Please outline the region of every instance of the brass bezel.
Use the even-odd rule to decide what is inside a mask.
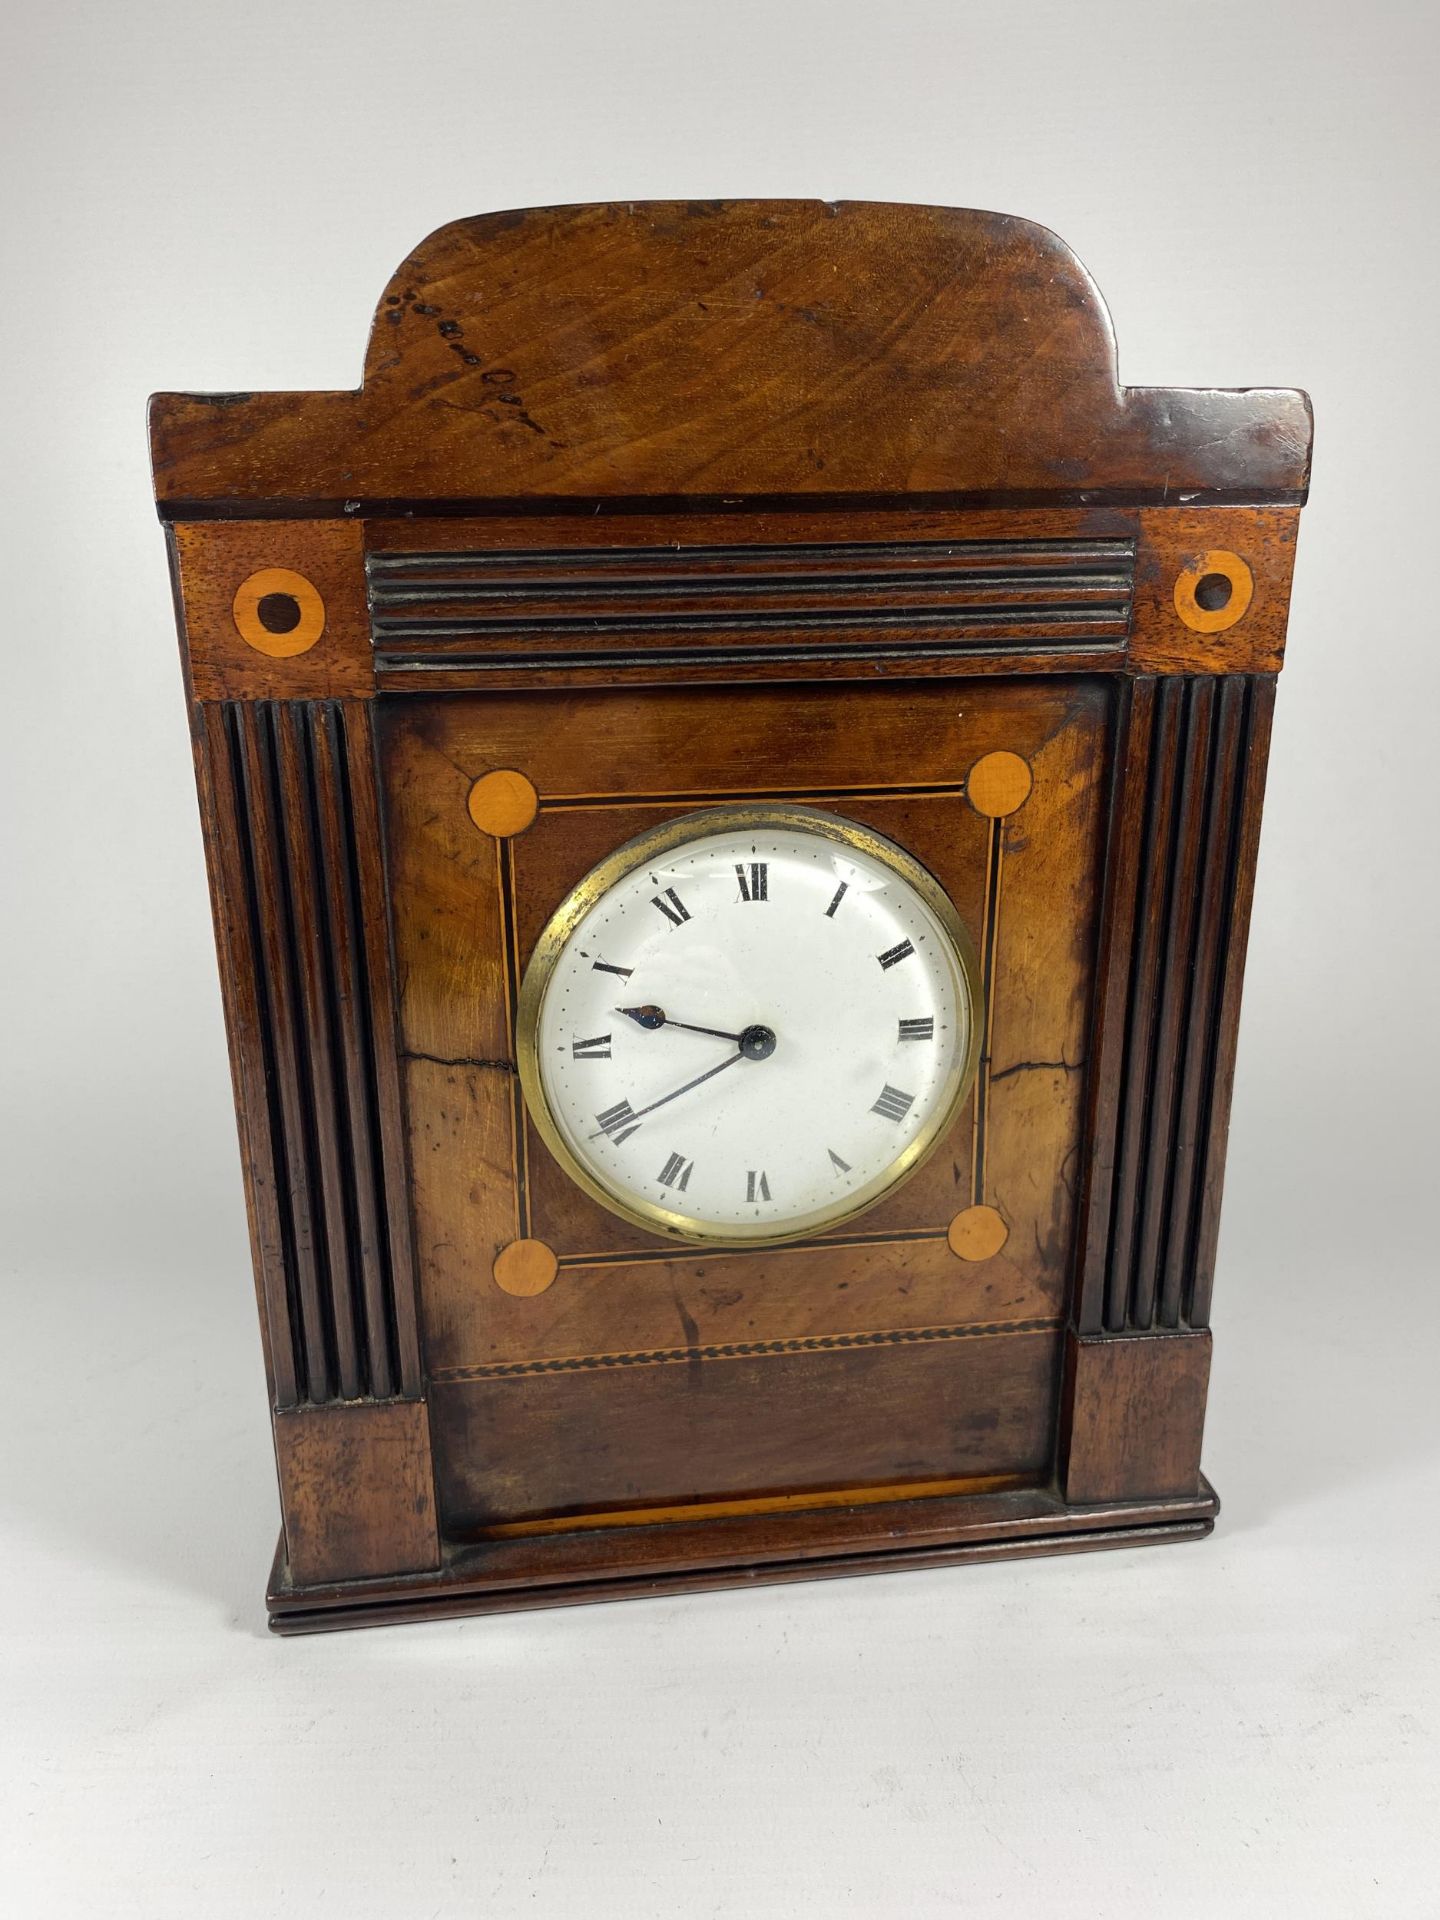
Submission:
[[[756,1250],[822,1236],[886,1200],[922,1167],[950,1128],[973,1083],[980,1051],[983,997],[979,964],[972,938],[947,894],[933,875],[901,847],[875,831],[840,816],[798,805],[748,803],[718,805],[689,812],[633,837],[596,865],[569,893],[542,930],[526,964],[516,1012],[517,1065],[526,1108],[549,1151],[580,1188],[611,1213],[646,1232],[693,1245]],[[692,839],[755,827],[816,833],[888,866],[921,897],[952,944],[966,1000],[967,1042],[952,1075],[947,1097],[932,1119],[896,1159],[893,1178],[880,1190],[853,1207],[792,1233],[760,1236],[697,1231],[684,1216],[646,1202],[628,1202],[609,1192],[573,1152],[550,1111],[541,1075],[538,1034],[542,1006],[558,959],[584,917],[607,892],[631,872]]]

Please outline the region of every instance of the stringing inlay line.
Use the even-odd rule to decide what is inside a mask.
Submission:
[[[628,1266],[639,1263],[670,1263],[687,1256],[707,1260],[760,1256],[777,1250],[774,1244],[758,1244],[754,1246],[721,1246],[676,1240],[673,1244],[651,1249],[598,1253],[565,1254],[558,1257],[560,1268],[594,1268]],[[919,1229],[910,1231],[867,1235],[861,1234],[779,1243],[785,1253],[824,1253],[843,1248],[862,1246],[881,1247],[942,1241],[947,1237],[944,1229]]]
[[[429,1378],[435,1383],[454,1384],[644,1366],[687,1364],[700,1360],[764,1358],[851,1351],[887,1346],[924,1345],[963,1339],[1060,1331],[1065,1323],[1059,1317],[1028,1320],[827,1335],[798,1336],[792,1338],[519,1361],[433,1369]]]
[[[557,810],[664,806],[683,803],[700,804],[745,800],[763,801],[783,799],[800,802],[857,799],[952,797],[965,795],[967,783],[963,782],[876,786],[842,786],[820,789],[809,787],[772,787],[765,789],[705,789],[653,794],[604,793],[592,795],[546,796],[545,808]]]
[[[706,790],[646,795],[610,794],[544,797],[544,811],[645,808],[727,801],[787,800],[801,804],[850,799],[929,798],[964,797],[968,783],[962,782],[912,786]],[[988,1106],[991,1016],[994,996],[999,884],[1003,858],[1002,819],[991,821],[982,934],[982,991],[984,998],[982,1048],[975,1089],[972,1195],[977,1205],[983,1199],[986,1113]],[[509,841],[498,840],[510,1057],[514,1058],[519,966],[516,936],[516,875]],[[613,1251],[603,1255],[560,1254],[558,1263],[561,1269],[672,1261],[689,1251],[708,1259],[740,1257],[762,1249],[713,1247],[677,1242],[675,1246]],[[517,1075],[514,1090],[513,1140],[516,1177],[517,1237],[529,1237],[531,1213],[525,1163],[527,1118]],[[944,1228],[906,1233],[785,1244],[788,1251],[817,1251],[853,1245],[885,1245],[945,1239]]]
[[[981,972],[983,1001],[981,1047],[975,1085],[974,1106],[974,1136],[972,1160],[972,1204],[984,1204],[988,1147],[988,1113],[993,1035],[993,1021],[997,972],[996,955],[1003,866],[1003,819],[991,820],[986,874],[981,956]]]
[[[496,839],[498,880],[502,918],[502,940],[508,1058],[515,1059],[519,981],[514,863],[508,838]],[[512,1160],[515,1180],[516,1239],[531,1238],[530,1207],[527,1172],[526,1114],[519,1076],[512,1075],[511,1104]]]

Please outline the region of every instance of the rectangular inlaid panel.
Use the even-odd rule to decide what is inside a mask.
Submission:
[[[1042,1476],[1048,1467],[1063,1335],[1041,1331],[1026,1335],[977,1335],[950,1342],[890,1341],[838,1353],[727,1360],[711,1364],[577,1368],[514,1380],[441,1384],[432,1394],[437,1483],[446,1535],[453,1537],[518,1520],[593,1510],[647,1509],[694,1501],[822,1489],[939,1482],[976,1475]]]
[[[409,1081],[418,1247],[429,1367],[438,1378],[574,1356],[997,1322],[1053,1322],[1063,1313],[1073,1208],[1068,1170],[1078,1149],[1107,689],[1083,681],[964,688],[750,693],[439,701],[382,713],[402,1035]],[[526,1121],[514,1072],[510,1017],[516,983],[539,930],[566,893],[602,857],[641,829],[714,800],[781,795],[812,801],[889,834],[937,875],[970,928],[987,974],[986,1044],[975,1091],[937,1153],[906,1187],[844,1228],[805,1246],[749,1252],[677,1250],[620,1221],[574,1186]],[[499,766],[523,771],[540,792],[540,815],[525,833],[499,844],[476,830],[465,807],[471,781]],[[1022,807],[1002,820],[979,813],[964,791],[969,769],[997,750],[1024,756],[1034,783]],[[492,1283],[491,1261],[512,1238],[543,1238],[562,1263],[556,1283],[536,1297],[513,1298]],[[953,1217],[976,1204],[998,1210],[1009,1228],[1005,1246],[984,1261],[957,1260],[945,1241]],[[896,791],[880,794],[860,776],[876,764],[893,768]]]
[[[497,1480],[522,1473],[545,1407],[653,1403],[655,1460],[715,1459],[724,1486],[850,1485],[881,1478],[1041,1470],[1051,1443],[1054,1395],[1045,1390],[1026,1406],[1024,1445],[1004,1439],[996,1386],[1011,1339],[1050,1377],[1065,1307],[1073,1233],[1072,1165],[1078,1155],[1109,688],[1081,680],[791,693],[744,691],[448,699],[380,710],[424,1333],[437,1436],[459,1512],[521,1513],[676,1495],[664,1471],[612,1475],[589,1445],[544,1448],[570,1459],[566,1489]],[[972,933],[983,967],[984,1041],[977,1085],[939,1149],[910,1183],[853,1222],[803,1245],[751,1250],[675,1248],[616,1218],[574,1185],[527,1121],[514,1068],[515,992],[538,933],[569,890],[619,844],[665,819],[736,798],[782,798],[828,808],[896,839],[939,879]],[[839,1412],[852,1377],[904,1397],[911,1363],[925,1376],[912,1445],[888,1419],[880,1457]],[[471,783],[498,768],[525,774],[540,796],[535,823],[505,841],[479,832],[466,809]],[[560,1262],[553,1284],[530,1296],[502,1291],[491,1273],[496,1255],[513,1239],[543,1240]],[[774,1394],[793,1369],[833,1424],[815,1455],[796,1447]],[[1024,802],[993,816],[975,767],[997,753],[1023,760]],[[960,1259],[947,1238],[952,1221],[978,1207],[1004,1221],[1004,1245]],[[756,1451],[750,1469],[712,1453],[711,1423],[731,1423]],[[964,1378],[965,1447],[953,1443],[962,1409],[927,1384],[948,1381]]]

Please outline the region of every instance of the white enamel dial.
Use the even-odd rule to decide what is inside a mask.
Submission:
[[[974,1071],[976,974],[969,939],[936,881],[896,846],[854,823],[799,807],[718,807],[674,822],[623,847],[576,888],[540,939],[527,972],[520,1007],[521,1075],[532,1116],[564,1166],[602,1203],[652,1232],[719,1244],[761,1244],[819,1232],[871,1205],[915,1168],[952,1119]]]

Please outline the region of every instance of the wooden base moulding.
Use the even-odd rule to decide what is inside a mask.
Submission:
[[[436,1573],[326,1586],[291,1586],[282,1534],[268,1595],[272,1631],[289,1634],[782,1583],[1194,1541],[1212,1532],[1220,1503],[1202,1476],[1191,1499],[1071,1507],[1045,1489],[880,1503],[837,1511],[821,1508],[751,1519],[723,1518],[614,1529],[603,1536],[582,1532],[541,1542],[477,1544],[450,1549]]]

